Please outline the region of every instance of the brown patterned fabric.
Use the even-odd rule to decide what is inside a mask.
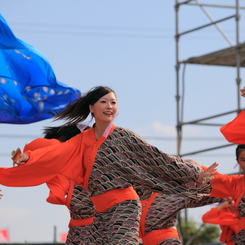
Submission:
[[[139,218],[141,214],[141,205],[139,200],[129,200],[115,205],[109,209],[105,212],[101,213],[96,213],[93,224],[90,231],[90,235],[87,240],[83,245],[139,245],[138,239],[139,235]]]
[[[182,245],[182,243],[180,239],[174,238],[168,238],[170,239],[165,239],[165,240],[157,244],[158,245]]]
[[[192,208],[199,207],[207,205],[214,203],[220,202],[224,199],[219,198],[209,197],[199,197],[198,199],[194,199],[183,197],[176,195],[168,195],[160,193],[161,194],[157,195],[147,212],[145,224],[145,235],[153,230],[161,230],[173,227],[176,225],[177,217],[178,212],[183,209],[188,208]]]
[[[241,230],[237,235],[237,239],[235,243],[235,245],[244,245],[245,243],[245,229]]]
[[[71,199],[70,206],[70,214],[71,218],[76,219],[84,219],[89,218],[94,216],[95,212],[95,208],[90,198],[90,195],[88,191],[84,188],[80,186],[75,184],[74,187]]]
[[[244,194],[240,202],[239,201],[238,210],[239,211],[238,218],[240,218],[245,217],[245,194]],[[237,239],[235,245],[244,245],[245,243],[245,229],[241,230],[237,235]]]
[[[184,161],[178,157],[164,153],[157,148],[149,144],[129,130],[117,127],[100,146],[97,152],[92,170],[89,179],[88,185],[91,196],[96,196],[117,188],[123,188],[131,186],[135,187],[139,186],[144,189],[156,192],[162,192],[170,194],[177,193],[183,197],[197,198],[198,193],[209,193],[211,187],[210,183],[200,185],[196,183],[198,177],[202,169],[188,161]],[[105,212],[96,214],[92,232],[94,239],[90,242],[96,242],[90,244],[139,244],[136,241],[138,234],[139,218],[135,212],[141,212],[134,206],[133,208],[129,207],[120,210],[118,208],[126,202],[124,202],[118,205],[115,205]],[[129,224],[126,220],[132,216],[134,219]],[[139,200],[130,200],[134,202]]]
[[[91,232],[91,226],[93,225],[86,225],[84,226],[70,227],[69,230],[65,244],[66,245],[86,245],[90,244],[88,240],[88,239],[91,235],[90,230]]]
[[[182,196],[186,196],[196,198],[198,193],[209,193],[211,187],[210,183],[204,185],[200,185],[196,183],[198,177],[202,169],[188,161],[184,161],[180,158],[176,156],[167,154],[161,151],[157,148],[149,144],[129,130],[117,127],[116,127],[112,133],[107,137],[106,141],[102,143],[98,150],[89,179],[89,191],[91,192],[91,196],[96,196],[113,189],[118,188],[123,188],[131,186],[140,186],[145,189],[150,189],[155,192],[163,192],[169,194],[178,193]]]
[[[89,192],[87,190],[80,186],[75,184],[74,186],[72,195],[70,203],[70,214],[71,218],[76,220],[85,219],[92,217],[95,215],[95,208],[90,198]],[[90,231],[92,226],[92,224],[90,225],[86,225],[73,227],[69,227],[68,235],[65,244],[68,245],[84,245],[89,244],[88,241],[89,236],[91,235]]]

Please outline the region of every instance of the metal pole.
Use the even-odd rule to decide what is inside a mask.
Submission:
[[[236,60],[237,76],[236,80],[237,84],[237,106],[239,111],[241,108],[241,104],[240,87],[241,83],[240,70],[241,62],[240,57],[240,46],[239,48],[240,42],[240,7],[239,0],[236,0],[236,46]]]
[[[176,127],[177,131],[177,155],[180,155],[181,141],[181,128],[182,130],[180,123],[180,104],[179,85],[179,70],[180,66],[179,61],[179,37],[178,18],[179,4],[178,0],[175,0],[175,29],[176,33],[175,37],[176,45],[176,64],[175,68],[176,72],[176,99],[177,125]],[[180,211],[177,217],[179,225],[179,234],[182,241],[183,239],[182,220],[181,216],[181,212]]]
[[[176,97],[177,115],[177,127],[176,125],[177,133],[177,155],[180,155],[181,139],[181,134],[180,115],[180,103],[179,84],[179,71],[180,67],[179,60],[179,44],[178,21],[178,17],[179,5],[178,0],[176,0],[175,9],[175,17],[176,19],[175,24],[176,36],[175,34],[176,48],[176,67],[175,65],[176,73]]]
[[[211,16],[206,10],[203,6],[204,5],[200,4],[200,7],[212,23],[214,23],[214,24],[217,29],[226,40],[230,45],[230,46],[234,46],[234,44],[232,42],[228,37],[223,31],[218,24],[213,22],[215,22],[214,20]],[[198,0],[195,1],[199,4]]]
[[[58,227],[54,226],[54,238],[53,242],[54,244],[57,243],[57,228]]]

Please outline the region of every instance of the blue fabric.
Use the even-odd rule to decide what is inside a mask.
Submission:
[[[57,81],[51,65],[35,47],[15,37],[7,23],[0,13],[0,123],[25,124],[31,123],[50,118],[55,114],[63,110],[68,103],[80,97],[82,93],[77,89],[69,87],[65,84]]]

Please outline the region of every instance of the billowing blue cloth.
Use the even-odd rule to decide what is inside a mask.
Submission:
[[[15,37],[13,33],[4,18],[0,15],[0,123],[26,124],[50,118],[55,114],[63,110],[66,105],[75,99],[79,98],[81,95],[80,90],[69,87],[65,84],[57,81],[51,65],[35,47]]]

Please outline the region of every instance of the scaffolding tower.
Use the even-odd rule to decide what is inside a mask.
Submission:
[[[245,10],[245,7],[240,6],[240,0],[234,0],[235,4],[230,6],[219,4],[212,4],[200,3],[199,0],[195,0],[181,1],[175,0],[175,25],[176,59],[176,63],[175,67],[176,71],[176,103],[177,123],[176,127],[177,131],[177,154],[181,157],[197,154],[222,148],[234,145],[230,143],[196,151],[186,153],[182,153],[181,147],[183,143],[183,127],[187,125],[216,126],[222,127],[224,124],[210,123],[206,121],[233,113],[237,114],[242,110],[241,105],[240,87],[241,85],[241,68],[245,66],[245,42],[240,42],[240,18],[241,20],[240,10]],[[236,70],[236,90],[237,104],[235,109],[233,110],[203,118],[190,121],[183,121],[183,111],[181,105],[180,82],[180,67],[187,64],[195,64],[213,66],[221,66],[234,67]],[[180,37],[204,28],[208,27],[213,26],[216,28],[229,44],[228,48],[209,53],[196,57],[192,57],[182,61],[179,59],[180,43]],[[210,21],[206,24],[183,32],[179,32],[179,21],[180,23],[179,13],[180,9],[185,6],[192,6],[192,8],[200,8]],[[235,27],[236,43],[234,44],[228,37],[218,24],[229,19],[235,19]],[[234,14],[218,20],[213,19],[206,9],[206,7],[217,8],[227,8],[234,9]],[[180,229],[180,235],[182,236],[181,224],[182,220],[179,214],[178,220]],[[185,214],[185,221],[188,221],[187,210],[184,210]]]
[[[204,126],[223,126],[222,124],[218,124],[203,122],[205,121],[233,113],[238,113],[242,110],[241,105],[240,99],[241,99],[240,93],[241,77],[240,72],[241,67],[245,67],[245,42],[241,43],[240,40],[240,10],[245,8],[240,6],[239,0],[236,0],[236,4],[233,6],[201,3],[197,0],[181,1],[176,0],[175,3],[176,32],[175,36],[176,48],[176,91],[177,113],[177,155],[182,157],[186,156],[200,153],[226,147],[234,144],[227,144],[206,149],[200,149],[200,150],[187,153],[182,153],[181,150],[183,126],[188,125],[192,125],[196,124]],[[201,118],[188,122],[184,122],[181,116],[183,116],[183,111],[181,111],[181,107],[180,80],[180,66],[186,64],[194,64],[214,66],[227,66],[236,68],[237,105],[234,110],[219,114],[210,116],[205,118]],[[180,62],[179,55],[180,45],[179,47],[180,37],[182,36],[201,29],[214,25],[216,28],[222,35],[228,43],[229,43],[230,47],[225,49],[220,50],[200,56],[196,57],[192,57]],[[184,5],[187,6],[189,5],[201,8],[201,9],[208,18],[210,22],[207,24],[183,32],[179,32],[179,15],[180,7]],[[236,25],[236,44],[233,43],[223,31],[218,24],[224,21],[234,18],[235,19]],[[233,15],[218,20],[214,20],[208,12],[205,7],[224,8],[231,8],[235,10]]]

